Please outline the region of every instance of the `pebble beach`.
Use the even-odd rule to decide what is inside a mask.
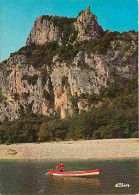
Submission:
[[[36,143],[24,143],[7,145],[3,144],[0,145],[0,159],[48,159],[52,160],[59,159],[92,159],[107,159],[138,158],[139,156],[139,139],[137,138],[132,138],[130,139],[115,139],[93,140],[89,140],[67,141],[56,142]]]

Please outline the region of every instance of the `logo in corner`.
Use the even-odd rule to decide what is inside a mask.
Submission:
[[[114,187],[128,187],[128,188],[132,185],[122,183],[118,183],[114,185],[116,186]]]

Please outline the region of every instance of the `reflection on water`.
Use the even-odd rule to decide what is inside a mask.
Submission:
[[[56,185],[60,186],[61,184],[64,185],[62,184],[66,185],[70,183],[70,184],[72,183],[87,184],[91,185],[92,186],[100,186],[100,182],[99,179],[94,179],[91,177],[67,177],[53,176],[50,175],[49,174],[48,179],[51,183],[52,179],[54,183],[55,181],[55,185]]]
[[[84,192],[84,188],[87,187],[86,190],[89,186],[92,187],[98,187],[100,186],[100,182],[99,179],[94,179],[90,177],[90,178],[74,177],[67,177],[53,176],[49,175],[48,177],[48,181],[54,185],[55,187],[55,192],[59,194],[63,194],[68,192],[69,194],[70,190],[72,194],[73,192],[74,191],[73,188],[75,188],[75,190],[78,186],[78,188],[79,189],[81,185]],[[79,194],[81,194],[81,192],[79,193],[80,190],[78,190],[78,195]],[[75,193],[77,194],[77,191],[74,192]]]
[[[30,160],[28,161],[12,160],[8,160],[0,161],[0,194],[46,194],[92,194],[137,194],[138,184],[138,161],[134,159],[130,159],[128,160],[96,160],[64,161],[65,169],[68,171],[88,170],[95,169],[100,169],[100,173],[98,176],[86,177],[66,177],[54,176],[46,174],[49,169],[55,168],[58,162],[54,161],[34,161]],[[128,188],[116,188],[114,184],[120,183],[119,182],[132,185]]]

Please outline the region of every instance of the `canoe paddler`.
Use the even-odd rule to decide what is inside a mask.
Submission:
[[[62,171],[64,171],[64,167],[61,161],[60,164],[56,167],[56,171],[64,172]]]

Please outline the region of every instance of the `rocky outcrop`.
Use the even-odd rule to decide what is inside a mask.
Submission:
[[[27,40],[27,46],[23,48],[14,54],[11,55],[9,59],[0,64],[0,122],[7,119],[12,120],[31,112],[44,114],[49,116],[60,112],[62,119],[68,114],[80,113],[83,110],[88,110],[91,106],[89,105],[86,97],[94,93],[99,94],[101,88],[105,88],[111,83],[117,82],[123,84],[125,80],[131,79],[137,73],[137,33],[133,32],[129,32],[121,34],[119,33],[115,35],[116,33],[106,32],[101,39],[103,32],[102,28],[98,25],[96,17],[90,11],[90,6],[86,10],[81,12],[76,19],[61,18],[56,16],[44,16],[38,17],[32,30]],[[92,47],[90,51],[81,45],[83,40],[89,41],[87,43],[96,39],[99,38],[95,44],[92,41],[92,45],[97,46],[94,51]],[[52,42],[54,41],[62,46],[52,45],[45,45],[45,47],[36,46],[32,48],[32,43],[42,45],[48,42]],[[66,34],[69,38],[65,46]],[[72,34],[76,35],[73,40],[71,43]],[[45,51],[51,48],[48,52],[46,57]],[[89,43],[86,48],[90,47]]]
[[[27,40],[27,45],[29,45],[33,43],[38,44],[45,44],[46,42],[57,41],[62,42],[62,32],[61,32],[59,27],[54,25],[53,19],[57,18],[54,16],[47,17],[43,16],[39,16],[36,20],[34,24],[33,28]]]
[[[84,11],[80,12],[77,18],[70,18],[54,16],[39,16],[36,20],[34,24],[33,28],[27,40],[27,45],[29,45],[33,43],[38,44],[44,44],[48,42],[57,41],[58,41],[60,45],[68,36],[70,38],[76,32],[77,32],[77,36],[75,39],[76,41],[80,41],[94,39],[98,37],[101,37],[103,33],[103,29],[99,26],[97,21],[97,17],[91,13],[89,5],[88,8]]]
[[[88,6],[87,10],[80,12],[77,18],[77,22],[74,23],[75,27],[78,32],[77,40],[80,41],[94,39],[102,36],[103,32],[103,31],[102,27],[98,25],[97,18],[96,16],[92,14],[90,10],[90,6]]]

